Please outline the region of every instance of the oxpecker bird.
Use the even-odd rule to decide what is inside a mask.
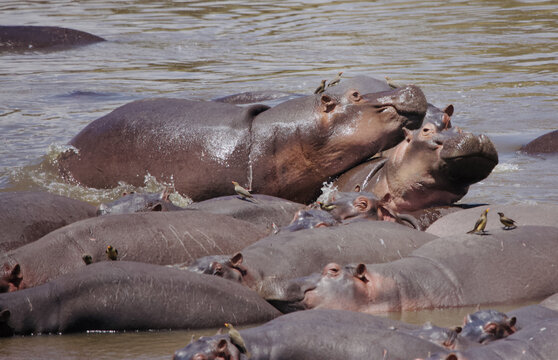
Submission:
[[[84,254],[82,257],[82,259],[86,265],[90,265],[92,262],[92,256],[88,254]]]
[[[514,220],[507,217],[505,217],[504,213],[500,212],[498,212],[498,213],[500,217],[500,221],[504,226],[504,230],[508,230],[515,229],[517,226]]]
[[[113,260],[113,261],[117,260],[118,254],[118,250],[110,245],[108,245],[106,250],[105,252],[107,255],[108,259]]]
[[[329,83],[327,86],[327,88],[334,86],[340,83],[341,77],[341,76],[343,73],[344,72],[339,72],[337,76],[331,81]]]
[[[253,197],[248,190],[241,186],[238,182],[234,181],[232,181],[233,186],[234,184],[234,189],[237,194],[244,200],[245,200],[248,198],[256,202],[256,201]]]
[[[244,354],[249,358],[250,354],[247,349],[244,341],[239,332],[234,328],[232,324],[228,323],[223,324],[229,329],[229,336],[232,344],[233,344],[238,348],[240,352]]]
[[[320,85],[314,92],[314,94],[320,94],[324,92],[326,87],[326,84],[327,80],[322,80]]]
[[[489,208],[487,208],[481,215],[479,219],[477,221],[474,227],[471,231],[467,232],[468,234],[473,233],[479,234],[480,233],[484,233],[487,222],[487,214],[489,210]]]

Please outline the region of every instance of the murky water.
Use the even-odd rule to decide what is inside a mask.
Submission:
[[[350,76],[358,74],[387,75],[401,83],[415,83],[422,87],[431,103],[441,106],[451,103],[456,107],[453,123],[475,133],[485,133],[493,139],[500,153],[500,163],[489,178],[472,187],[463,202],[515,203],[558,202],[558,156],[530,157],[517,152],[518,147],[541,134],[558,128],[558,4],[554,1],[480,1],[328,1],[324,0],[288,1],[138,1],[4,0],[0,3],[0,25],[58,25],[87,31],[106,38],[109,42],[58,52],[0,53],[0,191],[42,189],[95,203],[116,197],[126,186],[110,192],[70,186],[61,181],[53,169],[52,161],[61,148],[89,122],[132,100],[156,96],[208,99],[243,91],[275,89],[310,94],[323,78],[332,78],[339,70]],[[173,351],[188,342],[190,334],[185,332],[98,334],[0,339],[0,357],[27,358],[42,354],[47,358],[104,358],[169,358]],[[148,179],[146,190],[161,186]]]

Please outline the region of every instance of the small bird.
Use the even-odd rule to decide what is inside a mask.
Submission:
[[[273,222],[272,223],[272,234],[274,234],[274,235],[279,233],[280,232],[280,228]]]
[[[255,202],[256,202],[256,199],[253,198],[252,194],[246,189],[240,185],[239,184],[238,182],[234,181],[232,181],[233,186],[234,184],[234,189],[237,194],[244,200],[245,200],[248,198]]]
[[[392,79],[387,76],[385,76],[385,79],[387,83],[390,87],[395,89],[396,88],[402,87],[399,84],[395,83]]]
[[[244,341],[240,333],[234,328],[232,324],[228,323],[223,324],[229,329],[229,336],[232,344],[236,346],[239,350],[240,352],[244,354],[249,358],[250,354],[247,349]]]
[[[316,202],[319,204],[321,209],[326,211],[330,211],[336,208],[337,206],[333,204],[327,204],[320,201]]]
[[[334,86],[340,83],[341,77],[341,76],[343,73],[344,72],[339,72],[335,78],[331,81],[329,83],[327,86],[327,88]]]
[[[107,255],[108,259],[113,260],[113,261],[117,260],[118,254],[118,250],[110,245],[108,245],[106,250],[105,252]]]
[[[324,92],[326,88],[326,84],[327,80],[322,80],[320,85],[314,92],[314,94],[320,94]]]
[[[504,230],[509,230],[517,228],[517,225],[516,225],[514,220],[510,218],[506,217],[505,217],[504,213],[500,212],[498,212],[498,213],[500,217],[500,221],[504,226]]]
[[[84,254],[82,257],[82,259],[86,265],[88,265],[92,264],[93,260],[92,262],[92,256],[88,254]]]
[[[479,219],[477,221],[474,227],[471,231],[467,232],[468,234],[473,233],[477,233],[475,234],[481,233],[485,233],[485,229],[487,222],[487,214],[489,210],[489,208],[487,208],[481,215]]]

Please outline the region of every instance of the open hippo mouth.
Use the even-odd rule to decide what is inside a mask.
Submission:
[[[454,136],[449,137],[444,140],[440,156],[445,163],[445,170],[450,178],[455,182],[464,185],[469,185],[477,182],[487,177],[498,163],[498,155],[494,145],[488,137],[484,135],[477,136],[470,133],[457,132]]]

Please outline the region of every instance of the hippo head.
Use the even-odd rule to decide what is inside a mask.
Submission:
[[[280,229],[280,231],[285,232],[292,232],[305,229],[310,229],[315,228],[332,226],[338,223],[337,219],[329,212],[324,210],[310,208],[312,209],[305,209],[297,211],[294,216],[290,224]]]
[[[172,203],[169,198],[170,193],[167,188],[160,193],[154,193],[142,194],[133,192],[129,193],[124,193],[121,198],[107,204],[100,204],[97,210],[97,215],[120,214],[125,214],[138,212],[159,211],[166,211],[180,209],[180,208]]]
[[[423,123],[430,123],[434,124],[437,130],[441,131],[452,127],[451,122],[451,116],[453,115],[454,109],[453,105],[449,105],[443,110],[440,109],[432,104],[428,104],[427,111]]]
[[[347,310],[374,313],[381,311],[395,311],[400,309],[399,305],[389,305],[390,298],[397,299],[393,294],[397,292],[396,285],[391,279],[380,279],[378,275],[369,273],[364,264],[341,266],[335,263],[331,263],[325,266],[321,274],[317,273],[304,277],[291,280],[288,284],[284,299],[275,300],[271,303],[283,312],[319,308]]]
[[[396,215],[389,211],[384,205],[385,201],[389,199],[389,194],[386,199],[379,200],[374,194],[366,192],[336,192],[333,197],[331,204],[334,208],[329,212],[339,221],[343,221],[357,218],[361,219],[388,220],[395,219]]]
[[[484,135],[477,136],[454,128],[439,131],[433,123],[426,123],[419,129],[412,132],[405,130],[406,134],[405,140],[394,148],[385,164],[384,172],[375,187],[373,192],[380,196],[390,193],[392,200],[391,208],[397,211],[411,211],[438,205],[448,205],[462,198],[467,192],[470,185],[487,177],[498,162],[498,155],[492,142]]]
[[[243,264],[243,254],[239,252],[230,257],[223,255],[206,256],[198,259],[187,268],[188,270],[199,273],[212,275],[221,277],[225,279],[237,282],[253,289],[256,281],[251,270]]]
[[[246,355],[241,353],[237,347],[233,344],[227,336],[218,335],[211,337],[202,337],[196,341],[193,341],[185,347],[176,351],[173,357],[173,360],[242,360],[247,359]]]
[[[471,314],[467,315],[464,320],[463,330],[461,336],[477,343],[483,344],[506,337],[516,332],[515,324],[517,319],[514,317],[509,318],[506,314],[493,310],[481,310]]]

